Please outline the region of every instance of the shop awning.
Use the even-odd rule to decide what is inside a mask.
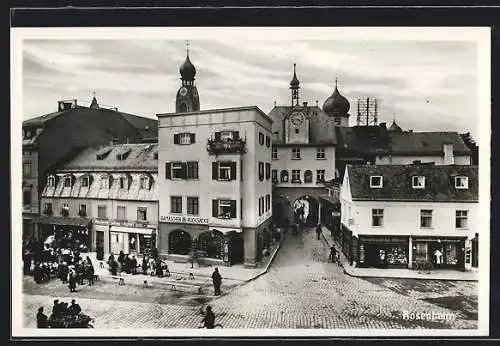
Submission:
[[[209,227],[209,231],[218,231],[224,234],[227,234],[231,232],[242,233],[243,230],[240,228],[232,228],[220,227],[212,226],[214,227]]]
[[[38,218],[38,223],[43,224],[49,225],[66,226],[87,227],[91,221],[90,219],[81,217],[76,218],[70,217],[47,216],[42,216]]]

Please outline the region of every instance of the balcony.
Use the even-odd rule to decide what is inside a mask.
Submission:
[[[246,143],[244,139],[239,138],[237,139],[222,139],[218,140],[214,139],[209,139],[207,142],[207,150],[210,155],[231,154],[242,154],[246,153]]]

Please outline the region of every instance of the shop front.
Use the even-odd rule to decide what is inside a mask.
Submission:
[[[452,269],[465,270],[465,250],[466,237],[412,237],[412,265],[416,265],[418,263],[431,263],[433,269]]]
[[[358,262],[360,267],[391,268],[404,268],[408,267],[409,255],[409,237],[391,236],[364,236],[360,235],[358,245]]]
[[[327,227],[330,231],[332,236],[336,241],[340,241],[341,208],[340,203],[331,196],[320,196],[320,220],[321,224]]]
[[[43,216],[38,219],[38,222],[42,241],[47,241],[49,238],[52,246],[60,248],[68,248],[82,252],[90,251],[92,242],[91,220],[83,217],[75,218],[69,217],[47,216]]]
[[[94,227],[95,238],[94,249],[101,248],[106,252],[110,253],[117,254],[123,251],[123,253],[136,255],[150,253],[154,245],[154,239],[155,229],[142,227],[128,227],[109,224],[96,224]]]
[[[348,228],[343,225],[341,226],[340,237],[340,244],[342,251],[347,258],[352,261],[352,251],[351,253],[352,245],[352,232]]]

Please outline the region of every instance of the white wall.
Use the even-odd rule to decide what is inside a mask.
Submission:
[[[401,156],[393,155],[391,156],[377,156],[375,164],[378,165],[407,165],[411,164],[415,161],[419,160],[423,163],[429,162],[433,162],[437,165],[444,165],[444,156]],[[454,165],[470,165],[471,163],[470,156],[467,155],[463,156],[454,156]]]

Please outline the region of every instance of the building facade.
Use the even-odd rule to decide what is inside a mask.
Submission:
[[[23,196],[23,241],[38,241],[42,239],[38,231],[37,219],[40,214],[40,199],[41,193],[45,186],[45,181],[47,174],[61,163],[71,159],[80,148],[108,143],[112,140],[123,143],[129,142],[134,143],[146,141],[155,142],[157,138],[157,120],[142,117],[99,106],[95,97],[88,107],[76,100],[59,101],[56,112],[44,115],[24,121],[22,130],[23,174],[22,192]]]
[[[310,225],[315,225],[321,219],[319,197],[326,193],[325,182],[335,178],[336,144],[335,128],[348,124],[349,102],[339,92],[336,84],[334,93],[326,100],[322,110],[317,106],[309,106],[307,102],[299,103],[299,83],[294,66],[294,74],[290,83],[291,95],[291,106],[275,106],[268,115],[273,120],[272,153],[273,211],[275,221],[278,225],[295,222],[300,222]]]
[[[81,245],[92,252],[100,248],[105,253],[117,253],[121,252],[135,254],[150,252],[155,245],[158,225],[157,167],[158,163],[158,144],[118,144],[87,148],[59,168],[47,175],[41,199],[42,215],[39,219],[40,230],[43,237],[55,234],[56,238],[67,238],[72,239],[71,245],[75,247]]]
[[[459,270],[464,270],[477,267],[479,231],[476,227],[478,200],[478,166],[462,165],[402,165],[380,166],[354,166],[348,165],[346,169],[341,190],[341,230],[334,235],[341,244],[343,253],[358,266],[387,268],[396,267],[414,268],[418,263],[432,263],[434,268],[453,268]]]
[[[256,266],[262,257],[263,250],[269,246],[271,241],[271,196],[272,192],[271,175],[271,140],[272,120],[257,107],[244,107],[201,111],[187,107],[170,114],[158,114],[159,124],[159,227],[158,242],[159,254],[170,259],[185,261],[195,253],[200,262],[221,265],[243,264],[249,267]],[[198,94],[179,92],[176,104],[199,104]],[[181,67],[182,90],[186,84],[185,80],[194,81],[195,71],[189,68],[190,73],[186,73],[186,61]]]

